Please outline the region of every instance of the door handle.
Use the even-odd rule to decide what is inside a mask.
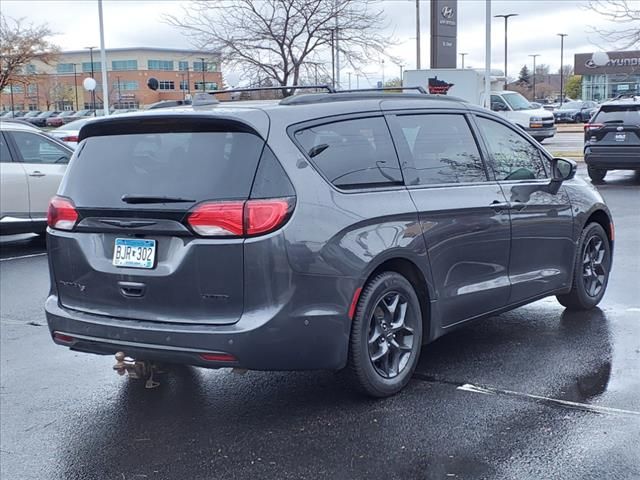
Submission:
[[[45,173],[35,170],[37,171],[30,172],[28,175],[32,177],[42,177],[46,175]]]
[[[513,210],[520,211],[522,210],[526,207],[526,203],[525,203],[518,201],[514,201],[516,202],[512,202],[510,208]]]
[[[497,213],[510,209],[511,206],[509,202],[500,202],[496,200],[491,203],[490,207]]]

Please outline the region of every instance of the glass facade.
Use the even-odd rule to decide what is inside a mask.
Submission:
[[[174,70],[174,62],[166,60],[148,60],[148,69],[153,70],[170,71]]]
[[[86,73],[90,73],[92,71],[91,62],[83,62],[82,65],[82,71]],[[93,71],[96,72],[101,71],[101,62],[97,62],[95,60],[93,63]]]
[[[204,65],[205,71],[210,72],[216,72],[217,70],[217,64],[213,62],[206,62],[205,60]],[[193,71],[198,72],[202,72],[203,70],[203,62],[201,61],[194,61],[193,64]]]
[[[115,90],[126,91],[135,91],[139,89],[139,83],[136,81],[122,81],[118,82],[117,81],[112,84],[112,88]]]
[[[56,65],[56,72],[59,74],[66,74],[73,73],[74,71],[74,64],[72,63],[60,63]]]
[[[185,71],[189,70],[189,62],[187,61],[179,61],[178,64],[178,70],[181,71]]]
[[[218,86],[216,82],[206,82],[205,85],[205,91],[217,90]],[[203,82],[199,81],[194,83],[195,90],[202,90],[202,86]]]
[[[613,98],[619,95],[628,94],[640,95],[640,73],[636,74],[609,74],[583,75],[582,80],[582,99],[586,100],[601,101]]]

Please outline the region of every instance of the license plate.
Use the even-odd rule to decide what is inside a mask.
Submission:
[[[150,269],[154,267],[156,247],[156,241],[144,239],[130,239],[116,238],[115,242],[113,258],[113,265],[117,267],[143,268]]]
[[[616,133],[615,136],[615,140],[619,142],[624,142],[626,139],[626,133]]]

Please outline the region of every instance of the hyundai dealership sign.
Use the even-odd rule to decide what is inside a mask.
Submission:
[[[620,52],[607,52],[608,62],[604,65],[599,65],[594,59],[594,53],[575,54],[574,70],[576,74],[581,75],[612,74],[620,73],[623,74],[640,74],[640,51],[624,51]]]

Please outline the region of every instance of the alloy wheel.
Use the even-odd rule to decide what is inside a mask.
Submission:
[[[592,235],[586,244],[583,255],[583,281],[586,293],[591,297],[597,297],[604,287],[607,273],[607,266],[605,265],[606,253],[603,239],[596,235]]]

